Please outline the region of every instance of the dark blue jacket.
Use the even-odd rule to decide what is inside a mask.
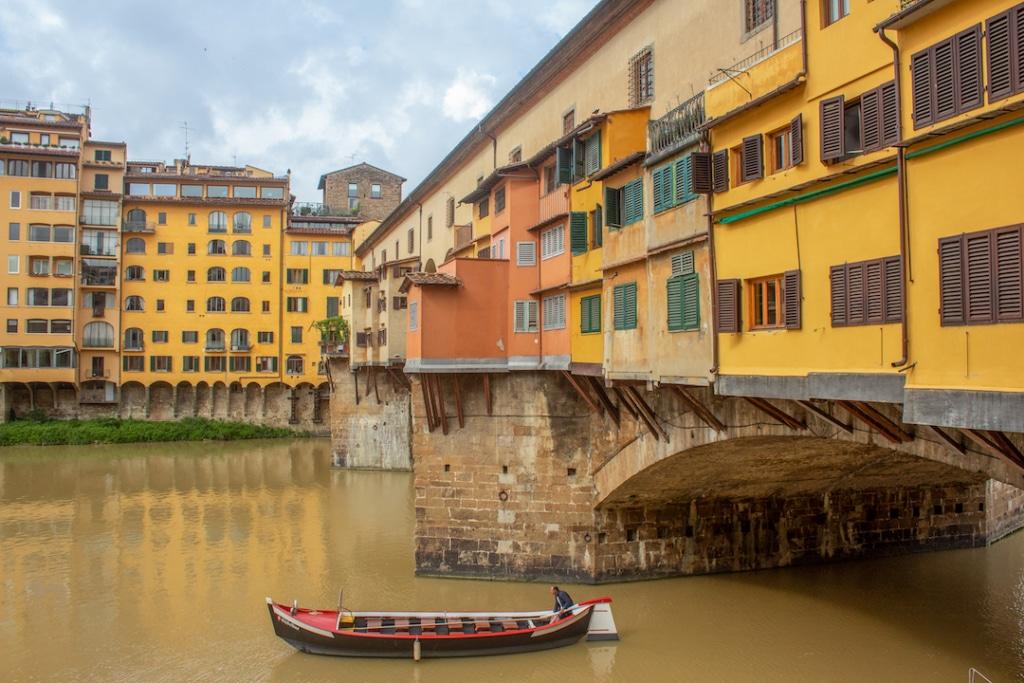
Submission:
[[[568,609],[575,603],[569,594],[563,590],[559,590],[555,596],[555,601],[553,609],[554,612],[559,612]]]

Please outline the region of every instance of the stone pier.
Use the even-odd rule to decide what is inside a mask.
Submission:
[[[352,369],[346,359],[332,359],[330,369],[333,389],[330,404],[330,417],[333,460],[337,467],[408,471],[413,467],[410,445],[411,419],[408,380],[400,371],[391,371],[382,367],[367,367]]]

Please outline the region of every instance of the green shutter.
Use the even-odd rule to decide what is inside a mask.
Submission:
[[[677,205],[694,200],[697,196],[693,191],[692,164],[692,158],[689,154],[675,161],[675,180],[674,203]]]
[[[584,172],[587,176],[601,169],[601,133],[598,131],[584,142]]]
[[[588,248],[587,239],[587,214],[584,212],[572,212],[570,216],[570,240],[571,254],[576,255],[585,254]]]
[[[628,183],[623,189],[623,225],[628,225],[637,222],[643,218],[643,181],[639,178]]]
[[[573,143],[573,182],[577,182],[585,177],[585,159],[586,151],[585,142],[576,139]]]
[[[601,298],[600,294],[581,298],[581,314],[580,327],[581,333],[591,333],[600,332],[601,328]]]
[[[683,329],[682,316],[682,278],[678,276],[674,276],[667,280],[667,322],[668,330],[674,331]]]
[[[566,147],[558,147],[556,150],[556,161],[558,180],[559,184],[570,184],[572,181],[572,158],[571,149]]]
[[[691,274],[681,276],[681,293],[682,297],[681,308],[682,329],[689,330],[698,330],[700,325],[699,282],[699,276],[696,272]]]
[[[652,174],[654,204],[653,209],[655,213],[665,210],[667,208],[663,201],[663,189],[666,179],[664,169],[656,169]]]
[[[604,191],[605,199],[606,214],[605,221],[609,228],[616,228],[621,227],[622,223],[621,190],[616,188],[610,188],[606,187]]]
[[[595,248],[600,248],[603,244],[603,211],[602,207],[599,203],[593,212],[592,231],[592,246]]]
[[[613,290],[614,320],[614,326],[616,330],[624,330],[635,329],[637,325],[637,295],[636,282],[615,286]]]

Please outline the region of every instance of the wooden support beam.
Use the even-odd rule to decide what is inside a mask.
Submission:
[[[607,412],[617,427],[620,426],[620,422],[621,418],[619,409],[611,400],[606,391],[599,378],[590,375],[587,379],[597,396],[600,403]]]
[[[358,385],[358,369],[351,372],[353,378],[354,386],[355,400],[355,404],[358,406],[360,402],[360,397]]]
[[[875,420],[884,424],[904,442],[912,442],[915,438],[913,434],[898,423],[890,418],[873,406],[866,402],[862,401],[856,401],[855,403],[863,412],[872,416]]]
[[[816,416],[848,433],[853,434],[853,429],[852,425],[836,417],[824,409],[816,405],[812,402],[808,400],[799,400],[796,402]]]
[[[894,423],[888,418],[865,402],[855,401],[841,401],[837,403],[853,416],[858,418],[870,427],[872,427],[888,440],[893,443],[905,443],[913,440],[913,436]]]
[[[379,394],[378,385],[379,372],[375,369],[373,373],[373,384],[374,392],[377,404],[380,405],[382,402]]]
[[[434,420],[430,385],[428,379],[428,375],[420,375],[420,379],[428,431],[432,433],[435,427]]]
[[[933,425],[928,425],[928,428],[947,446],[956,452],[960,455],[964,455],[967,449],[963,443],[952,434],[948,433],[940,427]]]
[[[493,414],[492,398],[490,380],[489,374],[484,373],[482,379],[485,403],[487,416],[492,416]]]
[[[367,366],[366,371],[366,385],[365,396],[368,397],[371,389],[371,380],[374,368],[371,366]]]
[[[459,375],[456,374],[451,377],[454,383],[454,394],[456,406],[457,416],[459,427],[462,430],[465,426],[464,413],[460,389],[460,380]]]
[[[387,370],[390,376],[397,381],[398,384],[406,390],[411,390],[411,385],[404,373],[388,366]]]
[[[806,430],[806,424],[790,415],[765,399],[750,397],[744,397],[747,402],[771,417],[783,425],[791,429],[798,431]]]
[[[654,411],[646,402],[634,386],[627,386],[625,389],[626,393],[630,394],[638,410],[655,433],[656,438],[660,437],[665,439],[667,443],[670,437],[657,421],[657,417]]]
[[[1002,432],[970,429],[960,430],[973,441],[994,454],[1005,459],[1020,468],[1024,469],[1024,457],[1019,450]]]
[[[640,420],[639,416],[634,407],[627,397],[625,395],[621,388],[617,386],[613,388],[621,403],[627,410],[633,419],[637,421]]]
[[[443,393],[442,377],[439,375],[432,375],[435,384],[435,388],[438,400],[439,408],[438,414],[440,419],[442,431],[444,435],[448,435],[448,428],[444,394]]]
[[[561,373],[575,390],[579,396],[583,399],[593,412],[599,413],[603,412],[603,408],[599,408],[598,404],[593,399],[576,380],[570,372],[562,370]]]
[[[654,425],[636,404],[634,398],[624,388],[620,395],[624,400],[629,409],[633,414],[636,421],[645,425],[648,431],[656,440],[660,440],[660,435],[657,431]]]
[[[692,396],[682,387],[678,385],[671,385],[672,388],[683,401],[697,416],[704,423],[719,433],[726,431],[726,425],[719,420],[708,407]]]

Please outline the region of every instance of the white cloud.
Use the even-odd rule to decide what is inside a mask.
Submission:
[[[540,23],[544,26],[555,32],[560,36],[564,36],[593,6],[593,0],[558,0],[548,5],[539,14]]]
[[[490,109],[493,103],[490,92],[497,83],[497,79],[490,74],[459,68],[456,77],[446,90],[443,99],[443,112],[445,116],[457,122],[479,119]]]

